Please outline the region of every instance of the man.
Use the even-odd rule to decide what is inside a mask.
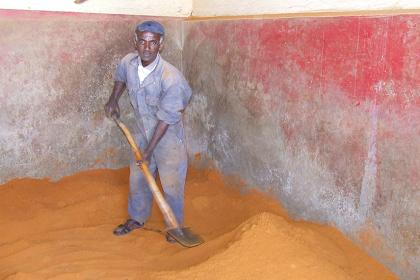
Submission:
[[[179,224],[183,225],[184,203],[184,187],[187,168],[187,156],[182,119],[182,113],[191,98],[191,90],[187,82],[179,70],[161,58],[159,53],[162,48],[165,34],[163,26],[155,21],[146,21],[136,26],[134,41],[137,52],[128,54],[120,61],[115,74],[113,91],[105,107],[106,117],[119,116],[120,112],[118,101],[123,92],[127,88],[131,104],[134,110],[136,120],[140,133],[135,135],[137,143],[143,152],[143,160],[149,164],[150,171],[156,176],[157,169],[164,192],[165,198],[172,209]],[[128,201],[128,213],[130,218],[123,224],[116,227],[113,233],[118,236],[126,234],[135,229],[141,228],[150,215],[152,202],[152,194],[138,165],[133,156],[130,165],[130,191]],[[169,242],[173,241],[168,234],[166,238]]]

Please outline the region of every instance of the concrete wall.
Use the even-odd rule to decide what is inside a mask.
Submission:
[[[194,91],[194,97],[187,116],[188,136],[191,152],[213,160],[218,168],[226,174],[238,176],[247,183],[277,196],[295,218],[333,224],[404,279],[415,279],[420,273],[420,226],[419,222],[420,198],[420,15],[407,16],[226,20],[187,21],[185,26],[184,69]]]
[[[231,0],[227,1],[223,0],[156,0],[152,1],[148,0],[88,0],[80,4],[75,4],[73,0],[45,0],[41,1],[37,0],[2,0],[0,3],[0,9],[13,9],[74,12],[115,14],[138,15],[170,16],[181,17],[186,17],[191,15],[199,17],[222,16],[236,16],[266,14],[282,14],[297,13],[320,12],[347,12],[389,10],[407,10],[420,9],[420,2],[417,0],[341,0],[342,1],[330,0],[317,1],[309,0],[291,0],[287,1],[269,0]]]
[[[76,12],[91,13],[119,14],[132,15],[145,15],[162,16],[185,17],[190,15],[192,10],[192,0],[136,0],[88,0],[79,4],[74,3],[75,0],[17,0],[2,0],[0,3],[0,9],[8,9],[27,10]]]
[[[309,12],[343,12],[390,10],[420,9],[420,2],[417,0],[372,0],[368,1],[362,0],[324,0],[320,1],[306,0],[291,0],[287,1],[271,0],[231,0],[227,1],[223,0],[215,0],[211,1],[205,0],[194,0],[193,3],[192,15],[197,17],[222,16],[240,16],[247,15],[270,14],[308,13]]]
[[[168,29],[164,57],[184,71],[194,90],[193,101],[185,113],[190,155],[203,155],[193,163],[206,166],[208,158],[226,174],[238,176],[245,181],[277,196],[296,218],[328,223],[336,226],[404,279],[413,279],[420,273],[419,268],[420,159],[420,15],[402,16],[233,20],[185,21],[179,18],[159,18]],[[124,139],[114,124],[104,118],[103,107],[111,91],[114,67],[120,58],[132,49],[131,41],[133,25],[145,17],[0,10],[0,99],[2,106],[0,113],[0,182],[19,177],[45,177],[56,178],[81,170],[97,168],[114,168],[126,165],[129,151]],[[126,97],[122,101],[125,115],[130,120],[130,110]]]
[[[120,58],[133,50],[132,37],[135,24],[146,18],[135,16],[116,16],[106,15],[16,11],[0,10],[0,89],[1,108],[0,113],[0,183],[19,177],[49,177],[53,179],[81,170],[97,168],[127,166],[128,147],[122,135],[115,125],[104,117],[103,106],[111,93],[113,72]],[[164,56],[175,65],[181,66],[181,21],[175,18],[159,18],[168,30]],[[129,115],[128,98],[123,98],[124,115]]]

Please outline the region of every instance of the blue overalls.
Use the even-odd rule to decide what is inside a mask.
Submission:
[[[122,59],[117,68],[114,79],[125,83],[127,88],[131,104],[133,108],[140,133],[134,135],[139,147],[144,151],[153,135],[156,125],[159,120],[169,124],[168,129],[155,148],[149,164],[150,171],[155,175],[158,170],[165,198],[173,210],[179,224],[183,225],[184,215],[184,188],[187,169],[187,153],[182,118],[182,112],[188,104],[192,93],[187,81],[179,70],[158,56],[159,61],[154,69],[141,84],[137,73],[140,58],[137,53],[130,53]],[[131,218],[141,223],[145,222],[150,216],[153,196],[142,173],[136,163],[133,155],[130,162],[130,192],[128,202],[128,212]]]

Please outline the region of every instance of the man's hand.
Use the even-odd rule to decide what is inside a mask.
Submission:
[[[119,108],[118,101],[120,97],[124,91],[126,87],[125,83],[120,81],[115,81],[111,96],[110,97],[108,101],[104,106],[105,114],[108,118],[112,118],[115,115],[118,119],[120,115],[120,110]]]
[[[142,160],[137,161],[136,164],[138,166],[142,168],[143,166],[141,165],[145,164],[148,165],[150,161],[152,153],[148,152],[147,149],[146,149],[143,154],[142,156],[143,156]]]
[[[120,115],[120,111],[119,107],[118,102],[113,100],[109,100],[104,106],[105,114],[108,118],[112,118],[115,115],[118,119]]]
[[[160,120],[159,120],[151,140],[150,141],[146,149],[144,150],[143,155],[143,159],[137,162],[136,164],[141,167],[142,167],[143,162],[144,163],[148,164],[150,161],[154,150],[160,140],[166,132],[169,126],[169,125],[164,122]]]

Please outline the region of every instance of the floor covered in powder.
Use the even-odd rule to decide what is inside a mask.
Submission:
[[[164,229],[162,217],[156,206],[145,230],[137,230],[123,237],[114,237],[112,231],[115,226],[125,220],[128,189],[128,169],[88,171],[67,177],[55,183],[45,180],[17,179],[0,186],[0,237],[0,279],[204,279],[324,279],[397,279],[394,275],[375,260],[359,249],[339,232],[330,227],[303,222],[292,221],[276,201],[256,192],[240,193],[239,188],[230,184],[215,172],[192,170],[188,174],[186,190],[186,224],[206,240],[202,246],[186,249],[177,244],[168,243],[159,231]]]

